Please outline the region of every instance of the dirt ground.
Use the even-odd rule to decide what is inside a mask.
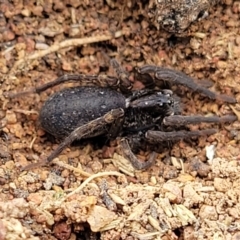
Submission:
[[[229,124],[201,124],[188,127],[192,130],[214,127],[218,129],[217,133],[208,137],[179,142],[158,153],[156,163],[146,171],[136,171],[127,160],[122,157],[117,140],[100,147],[93,141],[73,145],[63,151],[51,166],[46,166],[26,171],[21,171],[22,166],[43,160],[58,146],[59,142],[48,135],[40,128],[38,121],[38,113],[47,97],[60,89],[76,85],[76,83],[69,83],[58,86],[39,94],[29,94],[16,98],[10,99],[5,96],[10,92],[20,92],[53,80],[58,76],[74,73],[95,74],[103,73],[112,74],[109,64],[109,58],[116,58],[126,70],[132,73],[134,68],[146,64],[152,64],[182,71],[195,79],[200,84],[211,84],[211,91],[227,94],[240,100],[240,30],[240,1],[226,0],[211,8],[208,18],[194,22],[181,36],[168,33],[161,29],[157,29],[148,16],[148,1],[122,0],[117,1],[87,0],[82,1],[70,0],[54,1],[0,1],[0,44],[1,48],[0,61],[0,134],[0,239],[93,239],[125,239],[129,240],[168,239],[240,239],[240,174],[239,121]],[[183,115],[218,115],[235,114],[239,117],[239,105],[212,101],[183,87],[171,87],[180,96],[183,106]],[[137,155],[143,162],[151,151],[140,151]],[[142,84],[131,76],[134,89],[142,88]]]

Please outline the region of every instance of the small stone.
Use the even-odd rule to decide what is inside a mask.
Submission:
[[[39,6],[34,6],[32,9],[32,13],[37,16],[42,16],[43,8],[41,5],[37,5]]]
[[[194,232],[195,234],[194,228],[192,226],[188,226],[184,228],[183,232],[183,236],[184,240],[196,240],[197,238],[196,239]]]
[[[34,203],[34,205],[38,205],[36,206],[40,205],[43,199],[41,195],[39,194],[41,193],[30,193],[28,197],[27,198],[28,201]]]
[[[221,69],[226,69],[228,66],[227,62],[223,61],[218,61],[217,63],[217,67]]]
[[[15,37],[14,31],[13,33],[11,30],[5,30],[2,35],[3,40],[6,41],[10,41],[14,39]]]
[[[14,182],[10,182],[12,183],[9,183],[9,187],[12,189],[16,189],[16,186]]]
[[[182,192],[178,185],[176,184],[170,183],[166,183],[163,185],[163,189],[166,193],[166,197],[169,198],[170,202],[179,204],[180,203],[182,202]]]
[[[22,10],[21,13],[23,16],[28,17],[31,15],[31,11],[27,8],[26,8]]]
[[[214,206],[204,205],[200,208],[199,215],[203,221],[205,219],[212,220],[216,220],[218,219],[218,215]]]
[[[23,167],[25,166],[29,164],[29,163],[24,155],[18,152],[17,152],[13,154],[13,158],[17,166],[18,165]]]
[[[13,124],[17,123],[17,118],[15,113],[10,111],[7,111],[6,114],[7,123],[9,124]]]
[[[11,125],[10,132],[12,133],[17,137],[21,139],[24,135],[25,133],[24,134],[24,129],[23,129],[21,124],[20,123],[16,123],[16,124]]]
[[[97,159],[95,160],[94,160],[88,164],[91,166],[92,171],[96,173],[101,171],[103,167],[102,163]]]
[[[199,159],[197,158],[193,158],[189,163],[189,172],[194,172],[196,171],[198,175],[202,177],[206,177],[210,171],[211,169],[211,167],[203,162]]]
[[[70,238],[71,232],[71,226],[69,225],[65,222],[59,222],[54,225],[53,232],[55,237],[60,240],[68,240]]]
[[[14,169],[15,165],[14,161],[7,161],[5,165],[5,167],[9,170],[10,170]]]
[[[63,61],[62,65],[62,69],[66,71],[72,71],[72,67],[70,63],[66,61]]]
[[[214,186],[216,190],[222,192],[227,192],[230,188],[231,190],[232,184],[229,180],[230,179],[216,178],[214,180]]]
[[[197,193],[189,183],[187,186],[186,184],[183,190],[183,199],[188,199],[188,202],[189,200],[191,204],[196,204],[200,202],[203,202],[204,200],[205,199],[198,194]]]
[[[226,26],[231,27],[235,27],[237,24],[238,23],[234,20],[232,19],[228,21],[227,20]]]
[[[49,45],[45,43],[36,43],[35,48],[38,50],[44,50],[49,48]]]
[[[15,142],[17,143],[12,143],[11,148],[14,150],[21,149],[25,147],[25,144],[21,143],[19,143]]]
[[[95,205],[92,210],[90,214],[87,219],[88,224],[89,222],[90,227],[93,232],[97,232],[101,230],[101,228],[102,228],[108,224],[110,224],[113,220],[117,218],[117,216],[114,212],[110,211],[107,209],[103,207],[96,205]]]
[[[70,170],[64,169],[61,174],[62,177],[65,178],[69,177],[70,174],[69,171]]]

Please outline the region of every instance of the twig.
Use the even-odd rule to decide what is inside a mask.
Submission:
[[[59,43],[56,43],[48,48],[43,50],[33,52],[33,53],[29,55],[24,58],[20,59],[16,62],[11,70],[11,73],[14,73],[21,65],[21,68],[28,64],[30,60],[32,60],[43,57],[44,56],[57,51],[63,48],[80,46],[81,45],[99,42],[105,41],[122,36],[122,31],[118,31],[113,34],[110,34],[110,33],[106,35],[89,37],[83,38],[71,39],[65,40]]]
[[[71,196],[75,194],[80,192],[89,182],[96,178],[98,178],[104,176],[108,176],[112,175],[113,176],[117,176],[121,177],[124,176],[124,175],[118,172],[114,171],[109,171],[111,172],[101,172],[93,175],[88,178],[77,188],[72,192],[65,196],[63,200],[62,199],[62,203],[64,201]]]
[[[69,170],[73,171],[80,174],[81,176],[88,177],[92,176],[92,174],[88,173],[83,170],[79,168],[76,168],[68,164],[61,161],[60,162],[58,158],[55,158],[53,161],[54,164],[58,164],[57,165]]]

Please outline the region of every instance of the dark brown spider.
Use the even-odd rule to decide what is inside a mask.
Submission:
[[[10,96],[13,97],[28,93],[39,93],[53,86],[69,81],[81,81],[86,85],[78,87],[68,88],[58,92],[51,96],[44,104],[40,112],[39,120],[43,129],[56,137],[64,139],[60,145],[51,154],[45,161],[31,164],[23,169],[28,169],[40,166],[50,162],[61,153],[63,149],[74,141],[104,135],[110,139],[118,137],[121,137],[121,145],[123,154],[127,157],[136,169],[145,169],[152,165],[157,154],[152,153],[148,161],[144,162],[140,162],[133,153],[130,146],[139,145],[139,142],[154,144],[155,145],[163,142],[214,134],[218,130],[212,129],[193,131],[173,131],[177,127],[204,122],[211,123],[216,123],[233,122],[237,117],[228,115],[223,117],[214,116],[210,117],[194,116],[180,116],[178,100],[173,95],[172,91],[168,89],[158,90],[156,86],[162,81],[182,85],[207,97],[214,100],[218,100],[230,103],[236,103],[236,100],[232,97],[215,93],[197,84],[189,77],[181,72],[165,68],[149,65],[144,66],[137,69],[137,74],[143,82],[149,86],[149,89],[135,91],[131,91],[131,85],[128,74],[119,65],[114,59],[110,62],[116,70],[118,77],[112,77],[105,75],[64,75],[51,82],[36,88]]]

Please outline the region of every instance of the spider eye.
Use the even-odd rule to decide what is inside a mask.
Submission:
[[[164,91],[163,89],[161,93],[165,95],[166,97],[170,97],[174,94],[173,93],[172,91],[168,89],[164,89]]]

